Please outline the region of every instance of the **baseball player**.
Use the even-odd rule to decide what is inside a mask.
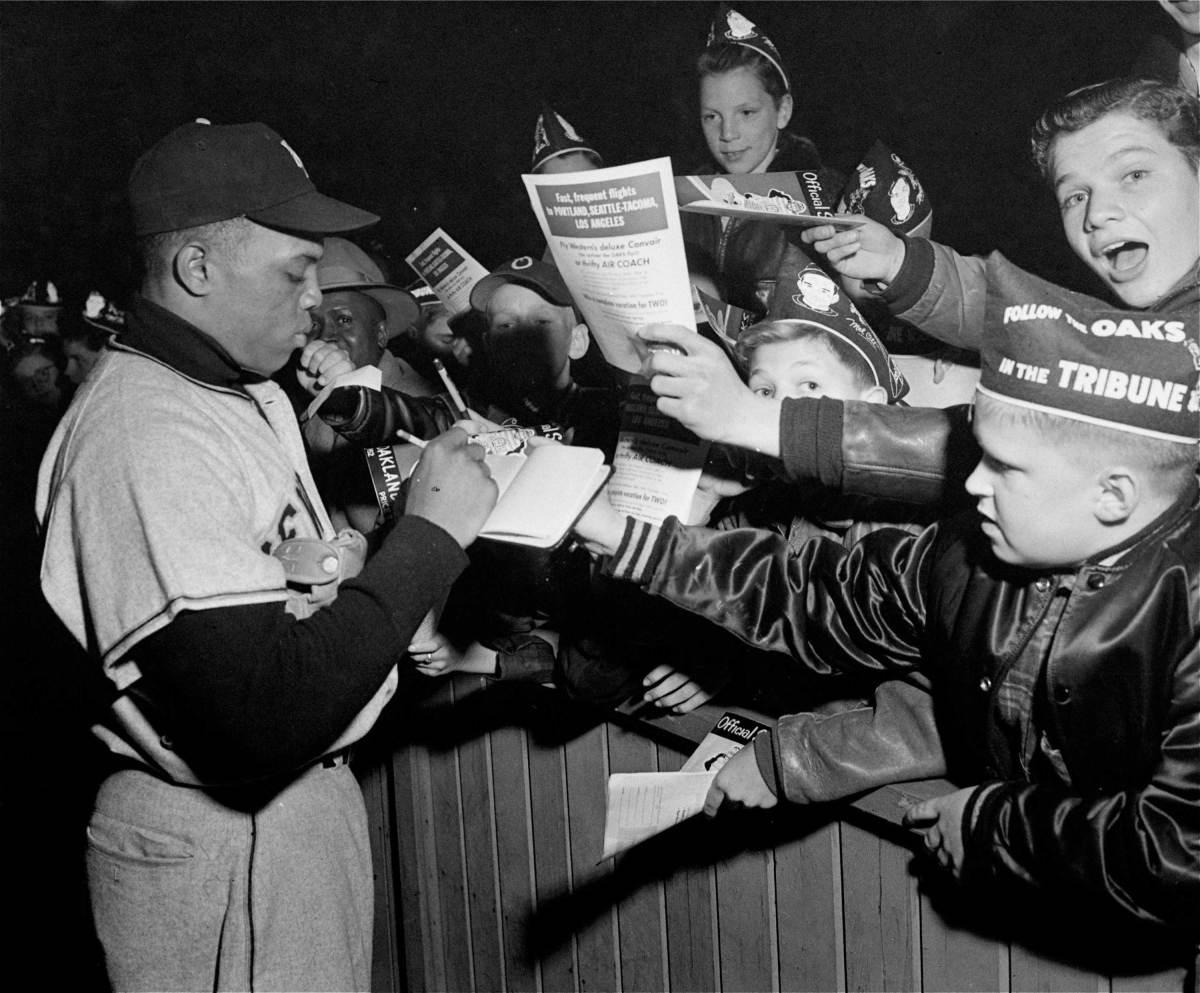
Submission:
[[[100,786],[89,828],[88,875],[94,919],[114,989],[366,990],[371,980],[372,880],[363,800],[346,760],[346,747],[368,730],[396,687],[398,661],[425,613],[443,597],[468,560],[464,553],[495,501],[496,487],[465,431],[455,427],[430,443],[411,477],[407,511],[361,570],[361,537],[335,534],[310,475],[292,405],[270,377],[302,346],[301,374],[314,393],[350,364],[336,344],[308,340],[320,296],[315,273],[324,235],[369,226],[376,216],[318,193],[294,149],[263,123],[215,126],[199,119],[168,134],[139,159],[129,179],[129,197],[146,273],[123,334],[84,382],[50,444],[39,475],[37,510],[46,537],[41,580],[48,603],[107,676],[111,697],[94,730],[112,752],[112,770]]]

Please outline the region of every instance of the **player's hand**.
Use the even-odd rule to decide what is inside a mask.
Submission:
[[[925,849],[942,868],[950,872],[956,879],[961,878],[965,854],[965,846],[963,836],[963,813],[974,788],[967,788],[916,804],[907,811],[904,817],[904,825],[918,831],[922,836]]]
[[[481,446],[467,443],[467,432],[460,427],[454,427],[428,442],[410,478],[405,514],[424,518],[444,529],[465,549],[473,542],[497,501],[498,489],[484,461],[484,452]]]
[[[680,714],[689,712],[710,700],[721,687],[707,688],[685,673],[665,664],[654,668],[643,679],[644,692],[643,700],[663,710]]]
[[[825,256],[835,270],[844,276],[860,280],[874,280],[890,283],[898,273],[905,258],[905,246],[903,241],[884,225],[864,217],[865,224],[849,228],[840,228],[828,224],[805,229],[801,233],[801,239]]]
[[[779,416],[781,401],[756,396],[747,388],[721,348],[693,331],[678,325],[658,324],[639,329],[638,334],[644,339],[674,346],[686,354],[673,351],[654,351],[646,361],[645,372],[650,378],[650,387],[658,396],[657,407],[663,413],[673,418],[702,438],[777,455],[779,450]]]
[[[710,817],[715,816],[723,806],[734,805],[766,809],[776,806],[778,800],[763,778],[758,766],[753,742],[749,742],[733,754],[719,769],[706,797],[703,813]]]
[[[336,342],[320,340],[313,340],[304,346],[300,354],[297,373],[297,378],[301,386],[311,394],[316,395],[326,386],[339,376],[353,371],[355,367],[348,353]]]
[[[624,534],[627,518],[613,508],[602,488],[574,525],[573,531],[591,553],[601,555],[610,555],[615,553]]]

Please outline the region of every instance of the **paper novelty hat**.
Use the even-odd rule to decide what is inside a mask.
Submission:
[[[14,301],[17,305],[35,307],[62,307],[62,302],[55,284],[47,280],[36,280],[31,282],[22,295]]]
[[[543,109],[536,122],[531,170],[535,171],[548,160],[574,152],[580,152],[592,155],[600,163],[603,159],[587,140],[580,136],[565,119],[550,108],[547,104],[543,104]]]
[[[350,241],[337,237],[327,237],[324,241],[324,253],[317,267],[318,285],[323,293],[345,290],[362,292],[376,300],[385,310],[387,331],[389,339],[402,333],[419,319],[419,304],[409,292],[384,280],[381,270],[365,251]]]
[[[790,92],[790,80],[783,66],[782,58],[772,41],[749,20],[726,4],[721,3],[710,27],[707,43],[708,48],[725,44],[735,44],[751,49],[765,58],[775,67],[783,81],[786,92]]]
[[[125,330],[125,313],[97,291],[91,291],[85,303],[82,316],[84,322],[94,328],[113,334],[119,334]]]
[[[882,143],[877,140],[871,147],[842,192],[838,208],[839,213],[863,214],[901,234],[928,237],[932,224],[932,207],[923,188],[910,168]]]
[[[999,258],[989,261],[989,286],[978,392],[1011,403],[1122,431],[1188,444],[1200,440],[1200,313],[1193,308],[1167,314],[1112,309],[1099,300],[1046,283]]]
[[[261,122],[218,126],[200,117],[166,135],[139,158],[129,178],[129,197],[137,236],[184,229],[242,216],[268,227],[314,234],[323,234],[357,230],[379,221],[378,216],[318,193],[297,153],[274,131]]]
[[[886,348],[850,299],[832,278],[795,245],[789,244],[778,272],[776,285],[767,314],[767,320],[787,319],[800,321],[823,330],[842,340],[861,356],[870,368],[876,384],[886,391],[889,404],[906,396],[909,388],[905,378],[893,363]]]

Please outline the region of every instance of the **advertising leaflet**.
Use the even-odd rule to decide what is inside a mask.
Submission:
[[[579,173],[523,176],[528,195],[548,244],[549,251],[599,349],[609,364],[637,377],[651,347],[635,334],[639,328],[656,323],[670,323],[695,329],[694,309],[670,160],[665,158]],[[657,523],[672,515],[686,519],[708,446],[656,412],[647,389],[634,389],[626,408],[607,493],[616,510]]]
[[[488,274],[488,270],[468,253],[442,229],[438,228],[405,258],[408,264],[429,286],[453,315],[469,310],[470,291],[477,281]]]

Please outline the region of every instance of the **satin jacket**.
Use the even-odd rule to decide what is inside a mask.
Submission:
[[[814,673],[927,674],[934,689],[939,731],[954,781],[978,784],[964,830],[967,874],[1050,884],[1124,909],[1139,918],[1189,929],[1200,929],[1200,509],[1195,488],[1142,533],[1115,564],[1042,574],[1003,566],[993,558],[973,514],[962,514],[915,535],[879,530],[852,548],[819,538],[789,555],[778,536],[753,530],[721,532],[685,527],[672,519],[660,531],[635,521],[606,570],[692,612],[703,614],[758,648],[786,653]],[[1048,738],[1062,759],[1053,767],[1002,719],[999,701],[1015,663],[1032,652],[1042,669],[1029,733]],[[783,719],[775,757],[784,777],[788,776],[788,725]]]

